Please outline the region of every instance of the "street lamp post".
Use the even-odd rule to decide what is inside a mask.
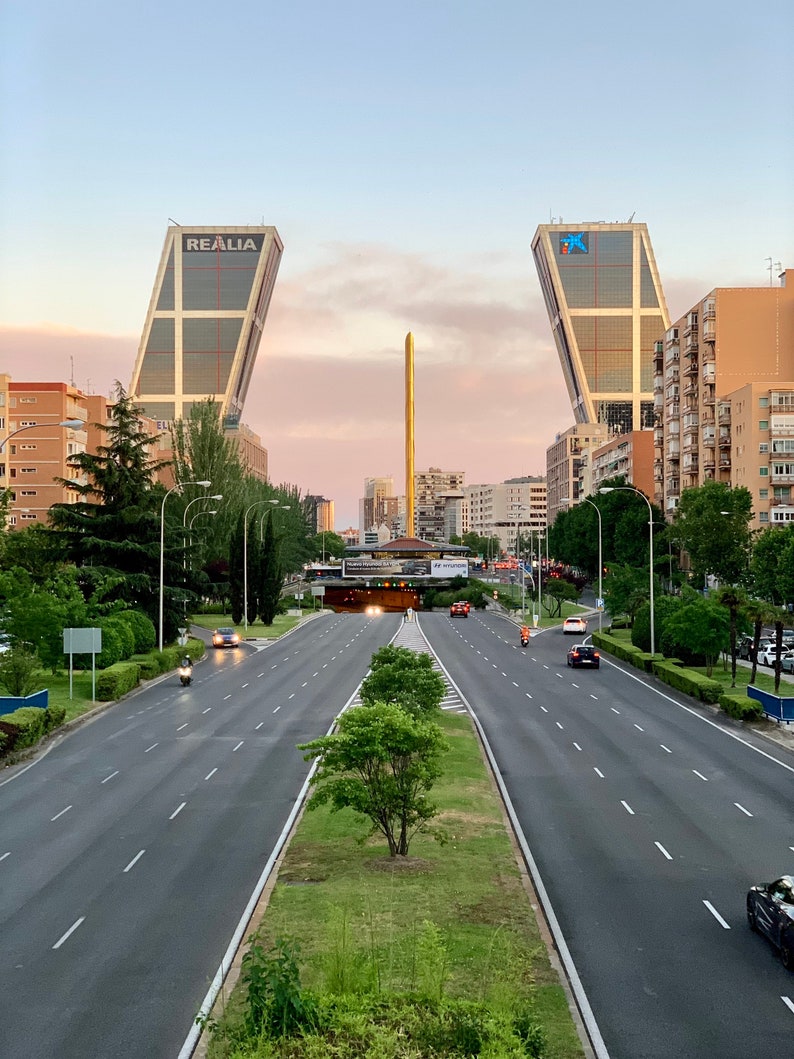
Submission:
[[[654,600],[654,569],[653,546],[653,513],[651,503],[642,491],[633,486],[620,486],[618,487],[601,487],[598,492],[603,494],[615,491],[631,491],[637,493],[645,502],[649,511],[649,566],[650,570],[649,591],[650,615],[650,637],[651,655],[655,654]]]
[[[85,425],[83,421],[75,418],[61,421],[56,424],[40,423],[31,423],[13,430],[0,441],[0,454],[5,448],[6,444],[11,438],[24,431],[32,429],[41,429],[50,426],[56,426],[74,430],[80,430],[84,429]],[[8,475],[8,471],[6,466],[3,467],[3,490],[7,489]]]
[[[520,560],[519,535],[519,522],[521,513],[530,510],[527,506],[520,506],[514,509],[516,528],[516,557],[521,578],[521,601],[522,625],[525,620],[525,572]],[[511,601],[512,599],[512,591],[511,593]]]
[[[197,485],[208,488],[212,482],[205,480],[184,482],[177,484],[166,492],[161,505],[160,546],[159,571],[159,634],[158,638],[159,650],[163,651],[163,613],[164,591],[164,518],[165,504],[169,495],[175,491],[179,491],[187,485]]]
[[[592,501],[585,497],[580,497],[580,500],[586,502],[596,510],[598,518],[598,600],[599,632],[601,632],[602,626],[603,596],[602,581],[603,564],[602,555],[602,517],[599,507]],[[560,497],[561,502],[565,502],[570,503],[570,497]],[[600,492],[606,491],[601,488]]]
[[[218,512],[215,508],[211,510],[204,510],[197,512],[194,516],[193,515],[187,528],[188,536],[190,540],[191,548],[192,546],[192,531],[193,525],[197,518],[203,515],[215,516]],[[191,563],[191,570],[192,568],[192,561]]]
[[[219,501],[223,499],[222,493],[210,496],[206,495],[197,497],[193,500],[189,501],[184,510],[183,515],[183,530],[187,530],[187,513],[190,506],[200,501],[209,500]],[[186,569],[186,553],[183,556],[183,569]]]

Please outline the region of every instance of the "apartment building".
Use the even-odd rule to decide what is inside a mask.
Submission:
[[[568,498],[574,502],[582,495],[586,495],[593,490],[592,469],[592,451],[607,443],[610,438],[610,429],[606,423],[577,423],[565,431],[556,435],[553,444],[546,449],[546,492],[548,521],[552,525],[560,511],[567,510],[569,503],[562,498]]]
[[[786,428],[786,395],[794,386],[794,270],[785,270],[778,286],[751,288],[715,288],[665,331],[654,350],[654,499],[668,517],[676,508],[682,491],[712,479],[750,488],[756,502],[756,525],[769,522],[775,498],[769,484],[772,468],[772,449],[761,451],[760,446],[783,442]],[[771,408],[776,410],[778,436],[769,435]],[[742,428],[741,442],[733,423],[734,414],[739,415]]]
[[[604,444],[593,448],[587,455],[587,462],[592,466],[588,481],[589,488],[585,491],[581,477],[579,495],[586,495],[597,491],[599,487],[608,480],[617,476],[623,477],[650,498],[654,495],[654,433],[649,429],[616,436]]]
[[[443,471],[439,468],[431,467],[426,471],[414,472],[415,531],[418,538],[429,541],[448,541],[446,534],[446,517],[447,499],[454,499],[462,490],[465,480],[465,474],[461,471]]]
[[[525,536],[529,533],[544,535],[547,523],[546,480],[538,476],[525,476],[506,480],[501,483],[469,485],[463,488],[462,507],[465,513],[461,524],[467,527],[463,532],[473,532],[481,536],[498,537],[502,551],[515,554],[518,533]]]

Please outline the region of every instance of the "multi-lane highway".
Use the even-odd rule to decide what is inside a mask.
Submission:
[[[289,817],[309,768],[294,746],[325,732],[366,673],[371,654],[399,630],[399,616],[326,615],[264,650],[214,652],[196,668],[193,686],[182,689],[174,677],[145,688],[66,737],[24,771],[0,774],[0,1053],[5,1059],[137,1055],[175,1059],[248,900]],[[568,948],[610,1059],[778,1059],[793,1052],[794,982],[766,942],[749,932],[743,915],[746,888],[794,868],[794,754],[751,737],[605,658],[599,671],[569,670],[564,657],[572,638],[546,631],[521,650],[515,626],[498,615],[473,613],[466,620],[424,613],[418,623],[483,727]]]
[[[771,947],[747,928],[744,903],[747,887],[794,869],[794,755],[728,725],[662,686],[649,686],[636,672],[605,660],[599,670],[568,669],[565,657],[571,638],[556,630],[533,637],[526,651],[519,646],[516,628],[497,616],[473,614],[465,620],[422,615],[422,628],[482,723],[510,797],[552,903],[611,1059],[774,1059],[794,1054],[794,977],[783,968]]]
[[[398,620],[328,615],[304,625],[266,650],[215,651],[194,669],[194,684],[183,689],[174,675],[126,699],[72,733],[23,772],[0,773],[0,1053],[3,1059],[107,1059],[112,1056],[175,1059],[248,899],[287,820],[309,768],[295,745],[325,733],[366,672],[371,655],[395,632]]]

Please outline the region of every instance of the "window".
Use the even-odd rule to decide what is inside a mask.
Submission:
[[[767,488],[760,488],[759,491],[759,499],[765,500],[768,499],[769,491]]]
[[[19,491],[21,496],[37,496],[37,490],[27,490],[23,489]]]
[[[769,512],[764,511],[759,513],[759,522],[764,523],[769,522]]]
[[[759,475],[763,477],[769,477],[769,470],[768,466],[764,466],[759,469]]]
[[[37,467],[20,467],[20,473],[24,474],[28,474],[33,473],[34,475],[37,471]]]
[[[36,450],[38,445],[34,444],[20,444],[19,447],[20,450]]]
[[[33,420],[34,421],[21,421],[19,424],[19,428],[30,427],[38,426],[37,421]]]
[[[769,404],[769,399],[765,396],[759,398],[759,408],[768,408]]]
[[[768,431],[769,427],[769,423],[768,420],[760,420],[758,424],[758,429],[761,431]]]

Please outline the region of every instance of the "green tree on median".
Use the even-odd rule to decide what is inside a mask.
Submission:
[[[374,654],[371,661],[372,670],[362,683],[360,695],[362,703],[368,707],[380,701],[394,703],[415,714],[427,714],[438,708],[444,696],[445,686],[443,678],[434,670],[431,656],[402,647],[387,645]]]
[[[449,748],[440,726],[431,721],[416,717],[394,703],[377,703],[372,706],[355,707],[341,715],[336,732],[299,746],[306,760],[317,758],[317,768],[311,780],[314,791],[307,804],[309,810],[328,803],[333,811],[349,808],[367,818],[371,823],[370,834],[382,834],[387,841],[390,857],[406,856],[413,835],[429,831],[428,825],[438,810],[428,798],[428,793],[441,774],[443,755]]]

